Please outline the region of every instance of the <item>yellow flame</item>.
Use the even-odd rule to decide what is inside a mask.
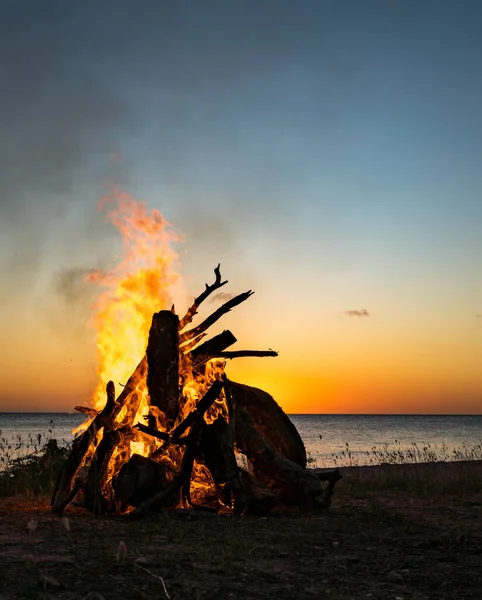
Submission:
[[[117,385],[126,383],[145,353],[153,314],[170,308],[172,303],[170,290],[180,277],[175,271],[177,255],[173,248],[174,243],[182,241],[181,237],[156,209],[148,209],[145,202],[138,202],[130,195],[114,187],[99,203],[99,209],[110,208],[106,218],[120,231],[122,238],[122,260],[108,272],[94,271],[89,276],[89,281],[99,285],[104,289],[94,307],[94,323],[97,329],[97,345],[99,353],[99,381],[93,397],[94,408],[101,410],[106,402],[106,383],[111,380]],[[189,357],[184,357],[180,379],[183,383],[179,420],[187,416],[215,380],[221,378],[224,371],[224,362],[214,360],[207,363],[203,375],[193,379]],[[108,488],[105,492],[111,493],[111,480],[133,453],[149,456],[162,445],[160,441],[137,430],[131,430],[130,439],[125,439],[115,450],[109,464]],[[158,409],[150,408],[146,379],[141,377],[132,396],[136,401],[122,408],[115,419],[118,427],[126,417],[132,426],[140,422],[145,424],[144,415],[155,414]],[[191,480],[191,488],[195,496],[206,496],[212,488],[212,479],[206,467],[196,463]],[[174,476],[180,466],[183,452],[177,446],[172,445],[156,460],[169,466],[168,478]],[[209,424],[219,415],[227,416],[226,398],[223,393],[204,416]],[[133,420],[130,411],[140,397],[140,402]],[[88,421],[80,429],[88,426]],[[117,388],[117,397],[121,391]]]
[[[171,307],[170,287],[180,278],[173,268],[177,255],[171,244],[183,240],[157,209],[148,209],[145,202],[138,202],[130,195],[116,188],[112,188],[109,193],[100,200],[99,209],[112,207],[107,216],[108,220],[119,230],[122,236],[123,257],[119,264],[107,272],[96,271],[90,275],[89,279],[105,288],[94,308],[94,322],[98,332],[97,343],[100,359],[98,385],[94,393],[93,402],[95,408],[101,409],[106,402],[105,387],[110,379],[117,384],[125,384],[145,352],[153,313]],[[147,409],[147,393],[145,389],[139,390],[143,395],[142,409]]]

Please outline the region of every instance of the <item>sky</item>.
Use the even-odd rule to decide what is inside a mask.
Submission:
[[[270,391],[287,413],[482,413],[482,5],[479,1],[413,0],[203,0],[83,0],[0,0],[0,380],[0,411],[70,411],[75,404],[87,403],[97,380],[97,354],[91,316],[97,292],[84,281],[87,270],[111,268],[119,254],[120,235],[97,209],[99,199],[112,183],[161,212],[186,239],[178,248],[186,305],[212,278],[212,269],[220,261],[229,293],[255,289],[255,295],[225,318],[221,328],[229,327],[239,340],[238,347],[279,350],[278,358],[232,360],[226,371],[231,378]]]

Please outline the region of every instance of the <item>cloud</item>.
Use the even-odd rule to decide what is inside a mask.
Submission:
[[[345,311],[344,315],[351,317],[369,317],[370,313],[365,309],[361,309],[357,310],[349,310]]]

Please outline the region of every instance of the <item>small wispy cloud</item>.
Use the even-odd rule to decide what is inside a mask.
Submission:
[[[345,311],[344,315],[351,317],[369,317],[370,313],[365,309],[361,309],[357,310],[349,310]]]
[[[482,314],[478,314],[477,313],[476,318],[482,318]]]
[[[222,302],[226,302],[232,299],[234,296],[233,294],[226,292],[217,292],[219,293],[213,295],[210,300],[210,302],[218,302],[218,301]]]

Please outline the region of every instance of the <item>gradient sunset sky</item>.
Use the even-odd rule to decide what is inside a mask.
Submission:
[[[175,296],[178,313],[212,280],[212,269],[219,261],[229,285],[222,289],[235,294],[252,288],[257,293],[222,321],[239,338],[238,348],[274,348],[281,354],[275,359],[243,359],[228,365],[228,376],[270,391],[288,413],[482,413],[482,5],[481,1],[407,0],[198,0],[170,2],[159,0],[4,0],[0,2],[0,279],[0,411],[70,411],[75,404],[86,403],[96,383],[95,333],[88,321],[97,291],[83,280],[88,269],[112,267],[120,250],[120,235],[96,208],[110,181],[160,211],[186,238],[177,248],[185,295]]]

